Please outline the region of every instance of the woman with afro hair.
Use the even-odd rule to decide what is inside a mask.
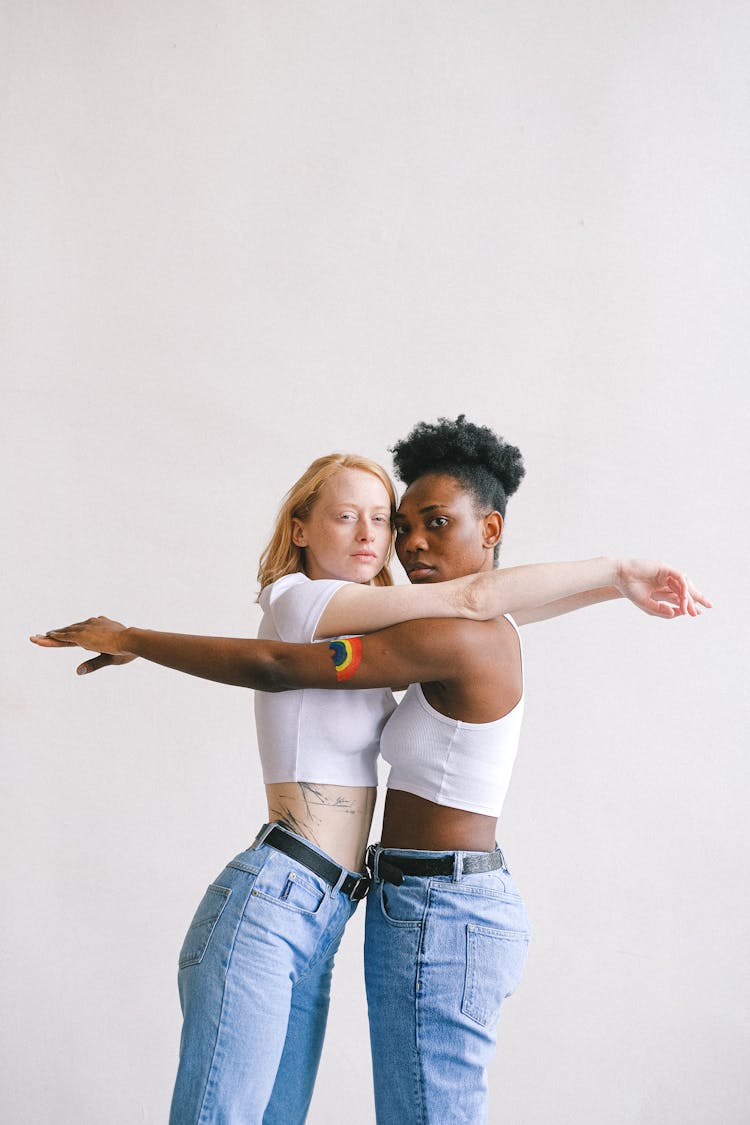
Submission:
[[[31,639],[47,648],[74,645],[103,654],[81,666],[86,672],[137,656],[214,681],[311,698],[309,740],[336,702],[363,705],[369,689],[407,688],[399,707],[377,702],[381,754],[391,764],[381,840],[367,851],[372,884],[367,902],[365,962],[377,1119],[382,1124],[482,1122],[486,1116],[486,1068],[494,1048],[500,1006],[520,980],[530,935],[526,912],[495,835],[517,748],[525,696],[519,626],[615,597],[627,597],[645,612],[669,619],[710,604],[680,572],[655,561],[601,559],[496,570],[508,499],[525,475],[519,449],[461,417],[420,424],[393,449],[396,471],[407,487],[395,515],[396,551],[411,583],[423,590],[366,584],[383,577],[388,541],[380,526],[388,490],[378,467],[357,458],[320,458],[291,490],[260,572],[265,596],[286,581],[295,587],[286,596],[318,599],[308,640],[338,636],[327,644],[286,643],[267,631],[260,640],[194,637],[129,628],[100,617]],[[336,762],[336,742],[351,726],[340,709],[326,739],[316,739],[318,777],[278,778],[286,784],[269,786],[269,821],[252,846],[231,863],[207,893],[219,912],[208,929],[200,909],[185,943],[199,942],[204,967],[219,958],[207,981],[221,1012],[229,960],[251,901],[259,911],[273,896],[262,889],[268,849],[300,873],[288,875],[280,893],[289,914],[311,931],[312,949],[329,951],[302,974],[309,1012],[290,1016],[286,1045],[267,1076],[274,1099],[257,1107],[258,1052],[270,1050],[270,993],[251,1023],[244,1080],[236,1072],[241,1056],[217,1078],[212,1019],[202,1015],[195,1034],[208,1039],[200,1121],[295,1123],[305,1119],[325,1025],[331,965],[342,927],[365,887],[357,875],[375,798],[366,778],[347,782],[351,750]],[[323,899],[338,899],[335,932],[324,921]],[[349,828],[322,838],[328,812]],[[336,688],[355,693],[338,701],[307,688]],[[360,784],[357,816],[346,798],[346,784]],[[299,788],[292,812],[281,814],[278,801]],[[233,1095],[231,1113],[222,1108],[222,1083]],[[236,981],[233,1005],[247,989],[249,978]],[[312,793],[318,820],[304,819]],[[233,920],[232,895],[238,897],[242,922]],[[181,1125],[196,1118],[181,1111],[172,1118]],[[314,1016],[315,1044],[304,1042]],[[356,499],[356,490],[370,488],[370,500]],[[278,953],[279,978],[290,975]],[[190,973],[200,971],[191,946]],[[219,947],[225,928],[228,954]],[[310,972],[320,991],[310,992]]]
[[[488,622],[422,621],[419,641],[426,653],[451,653],[431,677],[412,684],[381,735],[381,756],[391,764],[381,840],[367,855],[373,882],[367,905],[365,964],[378,1122],[478,1122],[486,1120],[486,1068],[493,1052],[501,1003],[517,988],[526,958],[530,931],[525,908],[496,839],[496,828],[517,750],[524,704],[521,644],[517,625],[619,595],[602,573],[601,586],[580,597]],[[470,573],[486,574],[497,566],[508,498],[516,492],[525,472],[519,449],[462,416],[419,425],[393,448],[395,473],[407,486],[396,515],[396,551],[411,583],[436,583]]]

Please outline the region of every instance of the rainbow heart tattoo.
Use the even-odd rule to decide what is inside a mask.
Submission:
[[[362,637],[353,637],[346,639],[329,642],[333,662],[336,669],[336,675],[337,681],[343,681],[352,678],[358,669],[362,655]]]

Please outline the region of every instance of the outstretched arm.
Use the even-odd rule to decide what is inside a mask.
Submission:
[[[712,602],[701,593],[686,576],[661,562],[636,559],[621,559],[617,565],[617,585],[594,588],[514,613],[517,624],[527,624],[548,619],[596,604],[625,597],[646,613],[667,618],[684,614],[699,616],[702,607],[711,608]]]
[[[436,617],[490,620],[511,612],[519,623],[538,621],[606,600],[625,596],[646,612],[666,617],[699,614],[699,605],[711,606],[681,571],[657,561],[602,558],[572,562],[532,564],[484,572],[441,583],[377,588],[350,583],[340,589],[330,600],[320,620],[316,636],[320,638],[355,633],[369,633],[404,621]]]
[[[421,620],[398,625],[366,636],[306,645],[263,640],[193,636],[129,628],[103,616],[30,638],[41,647],[78,647],[103,654],[79,666],[79,674],[108,663],[121,663],[136,656],[199,677],[236,686],[276,692],[295,688],[368,688],[438,680],[455,680],[458,669],[465,676],[467,668],[475,668],[481,676],[486,631],[494,628],[493,624],[438,620]],[[680,592],[673,587],[673,571],[658,564],[639,563],[630,567],[621,582],[630,598],[646,612],[667,618],[683,614]],[[702,605],[711,604],[700,595]]]
[[[409,622],[366,636],[309,644],[291,644],[277,641],[194,636],[129,628],[101,616],[31,639],[42,647],[78,647],[108,655],[116,662],[139,656],[152,662],[205,679],[246,688],[275,692],[298,688],[367,688],[406,684],[412,681],[455,680],[458,668],[464,676],[468,666],[482,666],[485,631],[498,628],[493,624],[440,620]],[[88,671],[86,663],[78,671]]]
[[[138,655],[157,663],[201,677],[239,686],[261,686],[265,690],[280,690],[248,682],[247,658],[272,653],[273,642],[190,636],[129,629],[120,624],[101,617],[30,638],[41,647],[81,647],[101,654],[78,666],[79,675],[108,665],[124,663]],[[712,604],[679,572],[661,563],[630,559],[616,570],[617,585],[612,588],[601,582],[591,590],[546,603],[535,614],[517,610],[515,615],[519,624],[539,620],[614,596],[626,596],[644,612],[666,618],[684,615],[698,616],[700,605],[708,607]],[[591,564],[539,564],[539,570],[551,566],[564,570],[575,585],[577,568],[590,566],[607,571],[608,560],[591,560]],[[536,566],[501,572],[486,572],[471,577],[481,587],[501,573],[537,570]],[[390,674],[383,679],[385,684],[411,682]],[[281,646],[312,651],[322,646]],[[338,633],[352,633],[356,629],[351,625]],[[285,686],[326,686],[313,684],[286,684]],[[422,637],[428,622],[420,621]]]

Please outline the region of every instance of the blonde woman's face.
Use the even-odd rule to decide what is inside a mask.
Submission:
[[[293,518],[293,542],[304,549],[305,573],[312,579],[334,578],[366,584],[383,568],[392,539],[390,499],[384,486],[374,474],[359,469],[341,469],[324,484],[309,516],[303,520]]]

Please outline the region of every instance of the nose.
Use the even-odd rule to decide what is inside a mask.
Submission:
[[[360,522],[360,525],[358,531],[358,538],[364,542],[372,542],[375,538],[375,525],[366,519],[365,519]]]
[[[397,537],[396,542],[397,552],[399,557],[413,554],[427,549],[427,544],[425,536],[420,529],[412,529],[407,532],[403,531]]]

